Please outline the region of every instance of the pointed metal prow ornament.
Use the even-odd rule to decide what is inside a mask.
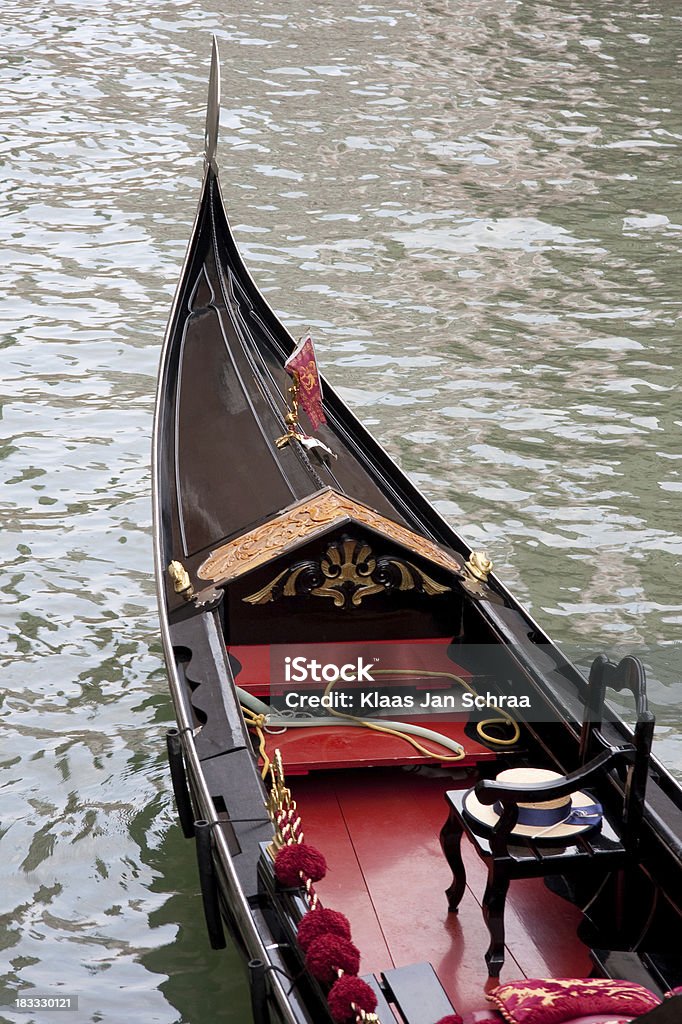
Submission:
[[[218,45],[214,34],[212,45],[212,53],[208,95],[205,135],[205,163],[206,167],[210,166],[214,173],[218,173],[216,154],[219,130],[220,104],[220,71]]]

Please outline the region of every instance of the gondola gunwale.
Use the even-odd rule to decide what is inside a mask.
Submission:
[[[168,360],[174,342],[180,302],[185,290],[186,273],[193,258],[207,191],[214,173],[211,166],[207,164],[191,233],[169,317],[160,356],[152,436],[152,495],[154,562],[161,637],[171,696],[179,729],[188,782],[197,816],[213,822],[216,816],[214,802],[207,784],[194,738],[195,727],[185,686],[180,678],[170,626],[167,602],[167,563],[163,549],[163,512],[160,478],[164,417],[167,413],[166,401]],[[225,916],[233,922],[232,933],[238,937],[249,958],[273,965],[277,969],[269,972],[270,991],[281,1017],[282,1024],[315,1024],[306,1009],[289,990],[286,981],[286,965],[276,949],[268,949],[265,927],[259,927],[256,918],[259,910],[251,906],[239,882],[226,837],[220,827],[213,829],[214,851],[217,869],[222,876],[221,902]],[[215,627],[218,632],[217,612],[210,612]],[[267,795],[263,786],[263,802]]]

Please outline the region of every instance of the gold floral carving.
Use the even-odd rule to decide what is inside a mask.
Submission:
[[[431,597],[448,592],[450,588],[437,582],[412,563],[396,556],[375,557],[371,548],[366,542],[344,537],[340,541],[332,543],[318,561],[310,560],[299,563],[286,569],[258,591],[243,598],[245,602],[252,604],[265,604],[283,597],[310,596],[332,599],[337,608],[358,607],[365,598],[389,590],[416,590]]]
[[[286,552],[301,543],[327,531],[332,526],[353,522],[370,527],[443,568],[461,575],[462,562],[435,543],[405,527],[394,522],[368,507],[330,488],[326,489],[292,506],[260,526],[225,544],[211,554],[198,570],[199,579],[215,581],[228,581],[249,572]]]

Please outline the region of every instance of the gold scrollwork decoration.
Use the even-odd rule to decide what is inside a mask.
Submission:
[[[375,557],[368,543],[344,536],[340,541],[330,544],[318,561],[311,560],[298,563],[284,570],[258,591],[243,598],[246,603],[257,605],[265,604],[284,597],[311,596],[331,599],[335,607],[342,609],[358,608],[365,598],[386,591],[397,590],[402,591],[415,590],[428,596],[438,596],[452,589],[437,582],[411,562],[396,556]]]
[[[461,573],[463,562],[461,556],[448,551],[433,541],[389,519],[365,505],[330,488],[326,488],[283,511],[266,522],[216,549],[199,567],[197,574],[200,579],[217,582],[231,580],[250,572],[276,557],[334,527],[346,525],[352,530],[354,524],[368,527],[449,572]]]

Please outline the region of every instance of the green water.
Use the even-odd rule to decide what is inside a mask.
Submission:
[[[160,653],[151,570],[149,440],[159,345],[198,197],[210,34],[219,37],[223,74],[220,174],[237,237],[253,274],[292,332],[311,326],[326,374],[393,455],[473,544],[489,549],[500,574],[557,640],[587,653],[646,650],[670,666],[652,679],[660,757],[682,774],[676,647],[682,627],[679,404],[680,117],[676,109],[677,5],[664,3],[508,2],[245,3],[133,0],[55,0],[28,5],[7,0],[2,8],[3,287],[1,292],[3,544],[0,937],[5,989],[78,993],[80,1010],[57,1021],[241,1022],[249,1016],[237,956],[208,952],[191,847],[178,835],[162,742],[171,717]],[[33,1016],[2,1011],[2,1020],[29,1022]]]

